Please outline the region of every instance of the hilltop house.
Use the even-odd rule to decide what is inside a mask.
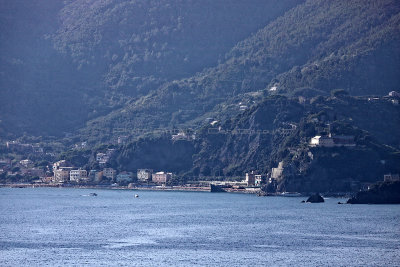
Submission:
[[[334,145],[333,139],[331,137],[327,136],[316,136],[311,139],[310,146],[317,147],[333,147]]]
[[[354,136],[349,136],[341,135],[333,136],[330,134],[327,136],[316,136],[311,139],[310,144],[311,147],[326,147],[345,146],[354,146],[356,145],[354,141]]]
[[[399,174],[385,174],[384,176],[384,180],[385,182],[390,181],[399,181],[400,179]]]

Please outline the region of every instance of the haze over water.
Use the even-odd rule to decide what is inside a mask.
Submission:
[[[322,204],[304,204],[299,202],[306,198],[257,197],[253,195],[191,192],[171,192],[99,190],[46,188],[20,189],[0,188],[0,266],[82,265],[103,266],[164,266],[186,266],[190,265],[207,266],[248,266],[252,265],[333,266],[400,266],[400,205],[336,205],[344,199],[328,199]],[[97,197],[88,196],[92,192],[97,192]],[[134,198],[135,193],[139,194],[140,198]]]

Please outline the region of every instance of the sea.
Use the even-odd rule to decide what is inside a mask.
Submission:
[[[259,197],[249,194],[194,192],[118,190],[61,188],[0,188],[0,266],[283,266],[400,266],[400,205],[337,205],[346,199],[327,198],[324,203],[312,204],[300,203],[305,197]]]

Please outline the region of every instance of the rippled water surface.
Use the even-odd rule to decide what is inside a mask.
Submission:
[[[306,204],[300,203],[304,198],[260,197],[239,194],[188,192],[169,192],[40,188],[24,188],[18,189],[0,188],[0,266],[56,266],[60,265],[121,266],[186,266],[190,265],[207,266],[280,266],[400,266],[400,205],[336,205],[344,199],[328,199],[322,204]],[[88,196],[92,192],[97,192],[97,197]],[[135,193],[139,194],[140,198],[134,198]]]

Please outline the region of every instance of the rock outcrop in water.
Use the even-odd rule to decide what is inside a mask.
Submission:
[[[390,182],[380,182],[374,185],[367,191],[362,191],[357,193],[354,197],[350,198],[347,202],[349,204],[400,204],[400,181],[394,181]]]
[[[322,203],[324,202],[324,198],[317,193],[317,194],[312,195],[305,201],[308,203]]]

